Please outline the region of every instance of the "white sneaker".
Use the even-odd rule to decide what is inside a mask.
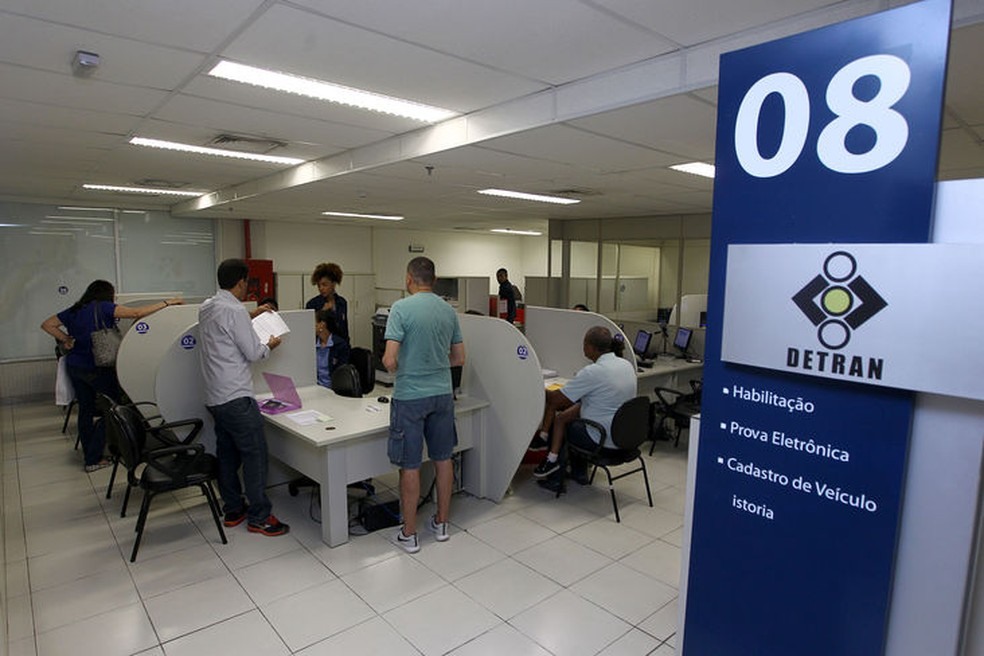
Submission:
[[[416,533],[410,536],[404,535],[402,525],[394,535],[391,541],[408,553],[412,554],[421,551]]]
[[[429,524],[430,530],[434,533],[436,541],[441,542],[449,540],[449,527],[448,522],[437,522],[435,514],[431,516]]]

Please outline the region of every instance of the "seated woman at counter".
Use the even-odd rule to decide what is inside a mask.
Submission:
[[[317,384],[331,389],[331,374],[338,366],[349,363],[350,355],[350,346],[347,340],[337,333],[337,323],[332,313],[328,310],[321,309],[315,313],[316,330]]]
[[[328,310],[335,318],[337,330],[333,332],[348,340],[349,334],[347,307],[347,302],[345,298],[336,293],[336,287],[342,283],[343,271],[337,263],[321,263],[315,269],[311,277],[311,284],[317,286],[319,294],[307,301],[305,308],[317,311]]]
[[[63,351],[67,351],[66,360],[68,374],[74,387],[79,408],[78,421],[78,432],[83,449],[85,471],[91,472],[112,464],[103,455],[105,432],[102,422],[95,423],[97,394],[104,394],[118,402],[120,395],[115,367],[96,366],[92,348],[92,333],[102,328],[113,328],[119,318],[140,319],[171,305],[183,304],[183,299],[174,298],[136,307],[116,305],[114,285],[104,280],[96,280],[89,285],[79,300],[70,307],[46,319],[41,326],[42,330],[56,339]]]

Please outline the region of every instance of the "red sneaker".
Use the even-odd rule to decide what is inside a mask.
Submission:
[[[284,535],[289,532],[289,526],[281,522],[274,516],[270,515],[261,523],[248,522],[248,532],[260,533],[271,537]]]

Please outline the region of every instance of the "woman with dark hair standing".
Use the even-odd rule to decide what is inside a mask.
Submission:
[[[314,311],[327,310],[334,316],[338,335],[349,341],[349,331],[346,299],[336,293],[336,286],[341,284],[343,276],[342,270],[338,264],[332,263],[320,263],[315,269],[311,277],[311,284],[317,286],[319,294],[308,301],[305,307]]]
[[[62,349],[67,351],[66,362],[68,373],[74,387],[79,406],[78,431],[83,448],[85,471],[91,472],[111,464],[103,458],[105,435],[102,425],[97,430],[95,423],[97,393],[102,393],[114,399],[119,398],[119,387],[114,367],[97,367],[93,358],[91,334],[102,327],[114,327],[118,318],[139,319],[170,305],[183,304],[182,300],[177,298],[138,307],[128,307],[115,304],[115,288],[106,280],[96,280],[89,285],[80,299],[69,308],[50,317],[41,324],[41,329],[56,339]]]

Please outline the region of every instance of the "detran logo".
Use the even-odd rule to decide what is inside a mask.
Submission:
[[[186,334],[181,338],[180,343],[182,348],[186,350],[192,350],[196,346],[197,342],[195,337],[190,334]]]
[[[141,321],[134,325],[134,329],[137,333],[142,335],[147,333],[150,329],[150,327],[145,321]]]
[[[520,360],[525,360],[528,358],[529,354],[528,348],[524,345],[519,345],[516,350],[517,355]]]
[[[823,265],[823,272],[815,277],[793,296],[792,300],[817,329],[817,339],[825,348],[838,351],[849,343],[853,331],[887,306],[887,303],[861,275],[857,275],[857,262],[854,256],[845,251],[837,251],[827,257]]]

